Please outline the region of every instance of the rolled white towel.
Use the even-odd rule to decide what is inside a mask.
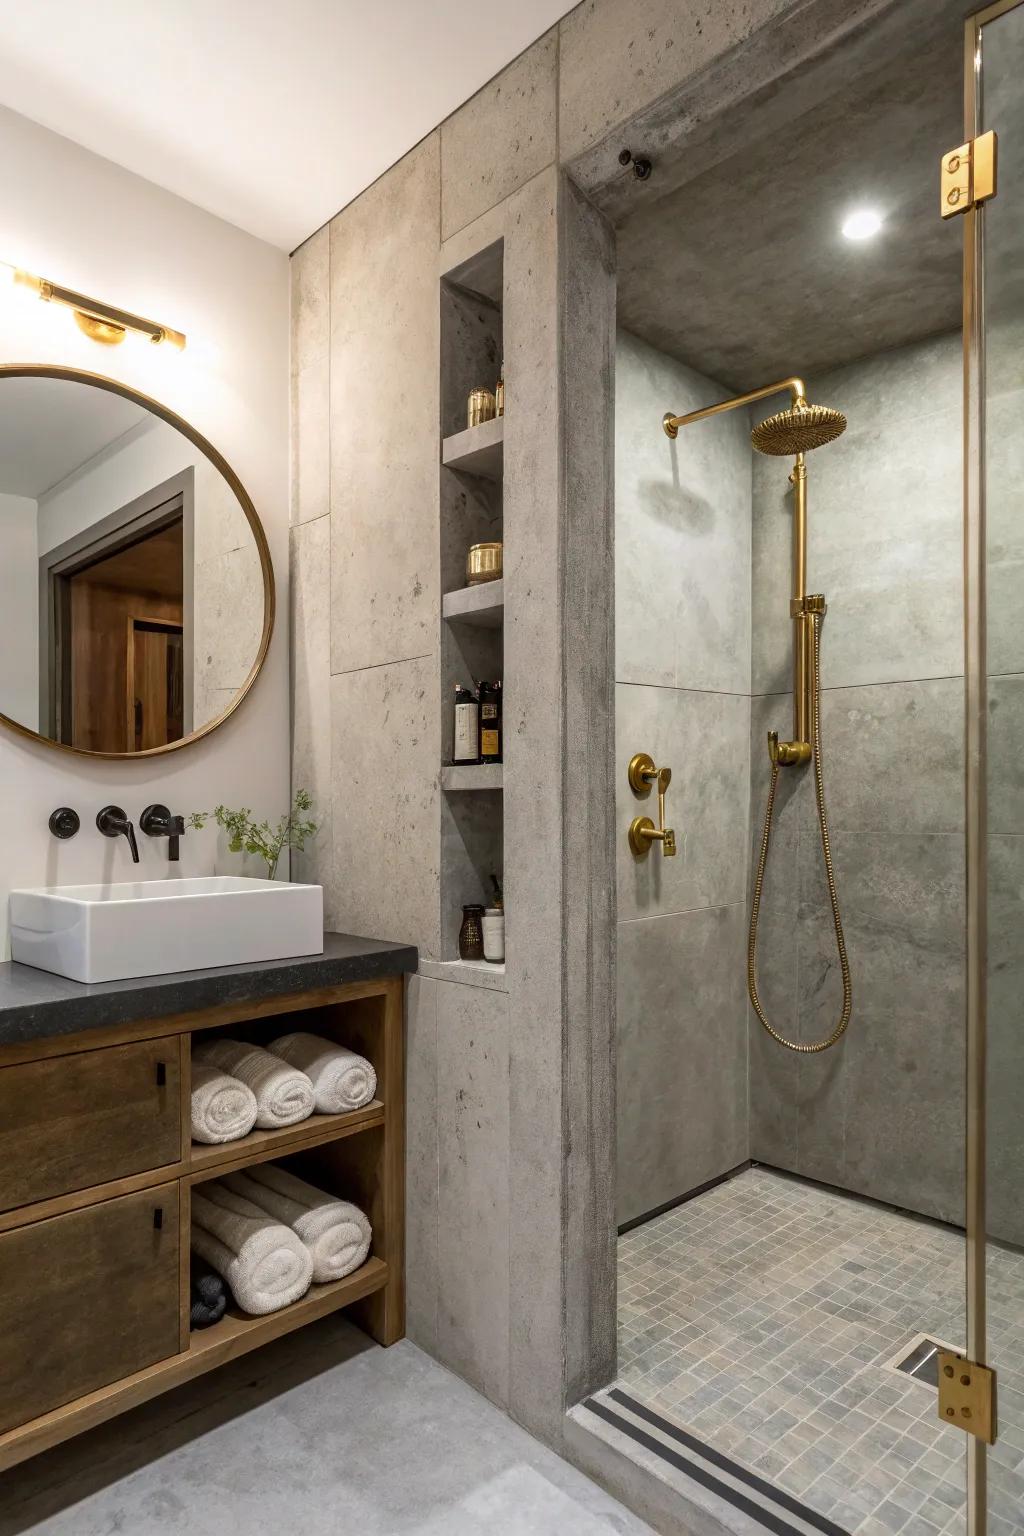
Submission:
[[[257,1100],[256,1126],[266,1129],[282,1127],[304,1120],[314,1111],[315,1099],[312,1083],[304,1073],[263,1048],[229,1038],[219,1038],[193,1046],[193,1059],[205,1065],[211,1065],[239,1079],[251,1089]]]
[[[257,1117],[257,1100],[251,1089],[243,1082],[221,1071],[212,1064],[193,1061],[191,1078],[191,1136],[194,1141],[207,1144],[220,1144],[244,1137],[252,1129]]]
[[[240,1197],[217,1180],[193,1190],[191,1248],[226,1280],[239,1307],[248,1314],[265,1315],[302,1298],[312,1281],[313,1258],[303,1241],[286,1225],[271,1218],[262,1208]]]
[[[356,1053],[325,1038],[306,1032],[292,1032],[272,1041],[268,1050],[307,1075],[313,1084],[317,1111],[324,1113],[339,1113],[361,1108],[373,1099],[377,1084],[376,1072],[370,1062]]]
[[[314,1281],[320,1283],[341,1279],[359,1267],[367,1257],[371,1239],[371,1226],[365,1214],[355,1205],[329,1195],[273,1164],[258,1164],[245,1171],[225,1176],[223,1183],[238,1197],[259,1207],[269,1215],[289,1227],[306,1246],[312,1257]]]

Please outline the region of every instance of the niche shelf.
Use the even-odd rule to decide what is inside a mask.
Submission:
[[[436,961],[421,957],[419,969],[423,975],[437,980],[448,981],[495,991],[507,991],[505,963],[498,964],[482,961]]]
[[[503,473],[503,450],[505,417],[500,417],[452,434],[445,438],[442,445],[442,461],[445,466],[492,481],[500,481]]]
[[[447,621],[495,629],[502,627],[504,611],[504,589],[503,578],[445,593],[442,602],[442,616]]]
[[[503,540],[503,514],[505,415],[467,429],[467,401],[471,390],[496,387],[504,356],[503,311],[504,281],[503,244],[500,240],[440,274],[440,411],[439,434],[441,622],[441,790],[440,864],[441,950],[437,962],[446,978],[484,987],[504,987],[502,967],[464,967],[457,957],[463,905],[493,903],[492,875],[503,880],[503,765],[494,763],[453,765],[453,696],[456,683],[476,689],[481,680],[504,679],[504,580],[466,586],[467,554],[473,544]]]
[[[441,788],[447,792],[488,791],[502,790],[503,786],[503,764],[478,763],[443,766],[441,772]]]

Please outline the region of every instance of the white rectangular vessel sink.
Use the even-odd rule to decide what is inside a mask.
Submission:
[[[322,887],[235,876],[204,877],[14,890],[9,898],[13,959],[80,982],[93,983],[323,953],[323,896]]]

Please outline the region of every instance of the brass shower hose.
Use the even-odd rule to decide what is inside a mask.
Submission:
[[[821,752],[820,713],[820,657],[821,615],[813,614],[813,689],[812,742],[818,818],[838,955],[842,974],[843,1000],[840,1018],[834,1030],[827,1038],[811,1043],[791,1041],[778,1032],[767,1019],[758,994],[756,956],[758,921],[771,834],[774,805],[779,772],[778,759],[773,760],[765,818],[752,901],[748,945],[748,988],[750,999],[761,1024],[772,1038],[787,1049],[804,1054],[819,1053],[833,1046],[845,1032],[850,1019],[852,1006],[852,985],[843,932],[830,845],[825,801]]]

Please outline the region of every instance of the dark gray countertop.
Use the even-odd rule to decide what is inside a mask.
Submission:
[[[94,984],[81,984],[18,962],[0,962],[0,1046],[74,1033],[91,1028],[152,1019],[234,1002],[241,1002],[414,971],[418,963],[415,947],[338,933],[325,933],[323,954]]]

